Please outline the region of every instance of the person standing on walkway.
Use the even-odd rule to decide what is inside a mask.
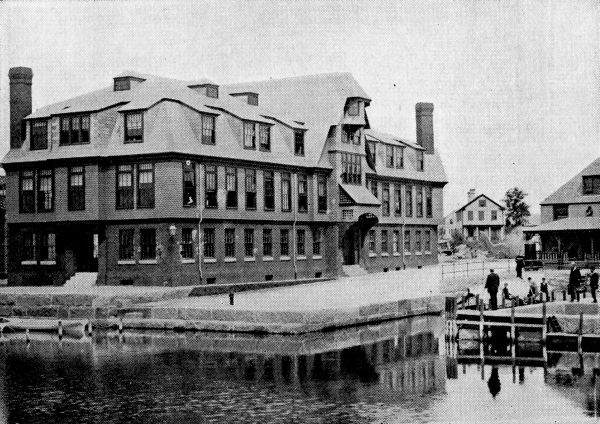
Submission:
[[[527,279],[529,284],[529,288],[528,297],[529,303],[531,304],[535,303],[535,301],[538,295],[538,287],[536,283],[532,278],[533,277],[528,277]]]
[[[597,303],[597,291],[599,284],[599,274],[596,272],[595,267],[592,266],[590,270],[590,289],[593,300],[593,303]]]
[[[516,263],[516,269],[517,277],[522,279],[522,272],[525,265],[524,258],[522,255],[518,255],[515,259]]]
[[[490,303],[492,311],[497,309],[497,295],[500,283],[499,277],[494,271],[494,269],[490,269],[490,273],[487,277],[486,281],[485,286],[490,296]]]
[[[579,286],[581,275],[580,271],[576,266],[575,262],[572,262],[571,265],[570,275],[569,276],[568,291],[570,295],[570,301],[573,303],[576,297],[576,292]]]
[[[549,294],[548,283],[547,283],[545,278],[543,276],[540,285],[540,293],[542,293],[545,295],[545,299],[547,302],[550,298],[549,299]]]

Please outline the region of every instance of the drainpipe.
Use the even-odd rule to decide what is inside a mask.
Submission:
[[[406,269],[405,256],[405,212],[404,208],[401,208],[402,212],[402,244],[401,248],[402,252],[402,259],[403,269]],[[400,197],[400,202],[402,202],[402,197]]]
[[[293,237],[292,236],[293,244],[293,256],[292,258],[293,262],[294,276],[294,280],[298,279],[297,278],[297,267],[296,258],[297,254],[296,235],[297,211],[297,200],[296,196],[293,196],[294,190],[294,185],[297,185],[297,174],[294,174],[294,178],[293,182],[295,182],[290,189],[290,201],[292,202],[293,218],[293,225],[292,229]],[[296,201],[296,203],[293,202],[294,198]]]
[[[201,230],[201,225],[203,217],[203,202],[205,199],[200,195],[202,201],[198,201],[197,206],[197,218],[198,222],[197,235],[198,257],[198,272],[199,284],[202,284],[203,275],[202,270],[202,257],[203,251],[202,253],[201,235],[202,237]]]

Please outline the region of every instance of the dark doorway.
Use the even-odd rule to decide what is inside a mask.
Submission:
[[[343,243],[344,265],[352,265],[359,264],[360,260],[361,241],[360,232],[359,228],[352,226],[344,233]]]
[[[98,269],[98,233],[90,231],[82,231],[72,235],[72,246],[76,269],[77,272],[96,272]]]

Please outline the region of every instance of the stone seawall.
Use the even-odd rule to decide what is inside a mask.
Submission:
[[[274,288],[283,287],[319,282],[331,281],[333,278],[312,278],[310,279],[284,280],[241,283],[225,284],[214,284],[197,286],[193,288],[189,295],[192,296],[206,296],[222,294],[227,294],[232,289],[236,292]]]

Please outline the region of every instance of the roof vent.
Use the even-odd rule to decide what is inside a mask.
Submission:
[[[258,106],[258,98],[259,94],[254,92],[241,92],[239,93],[230,93],[231,96],[236,97],[246,97],[247,102],[249,105]]]
[[[114,88],[113,86],[114,91],[124,91],[129,90],[133,87],[146,80],[141,78],[130,76],[120,76],[114,78]]]
[[[194,84],[188,85],[188,87],[208,97],[215,98],[219,98],[219,86],[215,84],[211,83],[202,83],[198,84]]]

